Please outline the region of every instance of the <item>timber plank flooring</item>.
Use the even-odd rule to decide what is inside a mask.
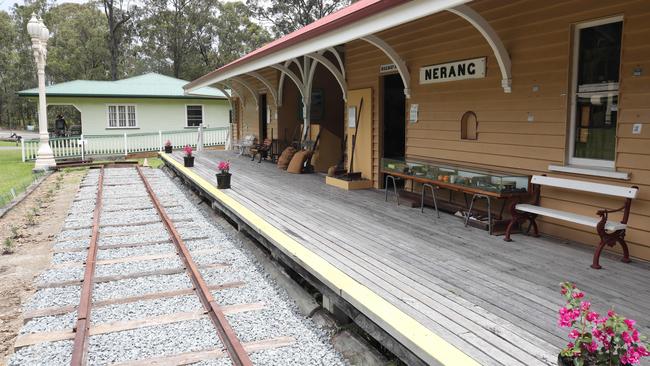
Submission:
[[[197,154],[194,171],[215,184],[216,163],[220,160],[232,160],[233,188],[225,192],[283,231],[392,303],[483,364],[549,364],[565,342],[565,332],[556,326],[556,311],[562,303],[558,290],[559,281],[570,280],[586,291],[595,308],[603,313],[611,304],[621,313],[637,320],[646,334],[649,328],[650,296],[650,265],[636,261],[631,264],[620,263],[617,256],[603,255],[605,270],[596,271],[589,268],[593,248],[581,245],[561,243],[553,240],[516,235],[513,243],[504,243],[501,236],[489,236],[485,231],[464,227],[458,218],[445,214],[437,220],[430,209],[421,214],[418,208],[398,207],[394,201],[384,202],[383,190],[346,191],[325,185],[321,174],[292,175],[268,163],[259,164],[228,152],[206,151]],[[180,153],[173,156],[182,162]]]

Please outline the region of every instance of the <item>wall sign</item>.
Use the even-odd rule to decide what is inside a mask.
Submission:
[[[420,68],[420,84],[425,84],[436,83],[468,79],[484,78],[486,70],[486,57],[478,58],[427,66]]]
[[[348,107],[348,128],[355,128],[356,126],[356,113],[357,109],[356,106],[352,106]]]
[[[381,74],[388,73],[395,71],[397,71],[397,69],[396,65],[391,63],[392,64],[386,64],[380,65],[379,73]]]
[[[411,124],[416,123],[417,123],[418,120],[419,106],[418,104],[411,104],[409,112],[409,121]]]

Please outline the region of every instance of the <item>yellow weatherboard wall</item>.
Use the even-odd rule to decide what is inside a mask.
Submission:
[[[366,89],[352,90],[348,91],[348,96],[345,117],[345,122],[347,134],[347,167],[349,170],[352,153],[352,137],[355,133],[355,128],[348,127],[348,109],[355,106],[359,117],[359,124],[356,136],[356,145],[354,154],[353,171],[362,173],[362,177],[366,179],[372,179],[372,125],[373,97],[371,87]],[[363,104],[359,115],[359,107],[363,97]]]
[[[450,366],[474,366],[479,364],[471,358],[374,292],[349,276],[277,228],[266,221],[223,191],[217,189],[214,183],[206,180],[167,154],[159,153],[163,160],[172,165],[184,175],[235,213],[249,225],[263,235],[287,255],[295,260],[352,304],[362,311],[372,320],[380,319],[392,329],[386,329],[399,341],[414,345],[422,351],[414,352],[426,362],[434,362]]]

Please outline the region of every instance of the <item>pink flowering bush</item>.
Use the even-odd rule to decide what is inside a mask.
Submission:
[[[172,142],[170,140],[166,140],[165,145],[165,146],[169,147],[172,146]]]
[[[191,157],[192,155],[192,151],[193,151],[191,146],[187,145],[182,149],[187,157]]]
[[[577,366],[588,365],[604,365],[611,366],[639,364],[641,358],[649,356],[648,345],[644,343],[645,337],[641,337],[635,326],[636,321],[620,316],[610,309],[605,316],[591,310],[591,302],[584,300],[584,294],[572,283],[566,282],[561,284],[561,293],[568,303],[559,310],[559,319],[558,323],[560,327],[571,328],[568,336],[571,340],[559,355],[566,360],[570,360],[572,364]]]
[[[219,169],[222,174],[228,173],[230,168],[230,163],[227,161],[220,161],[218,164],[217,168]]]

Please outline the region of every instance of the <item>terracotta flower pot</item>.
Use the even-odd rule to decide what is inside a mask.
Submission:
[[[194,156],[184,156],[184,166],[187,167],[193,167],[194,165]]]
[[[164,152],[168,154],[171,154],[172,152],[172,146],[164,146]]]
[[[218,173],[216,174],[217,180],[217,188],[220,189],[229,189],[230,187],[231,177],[231,173]]]

